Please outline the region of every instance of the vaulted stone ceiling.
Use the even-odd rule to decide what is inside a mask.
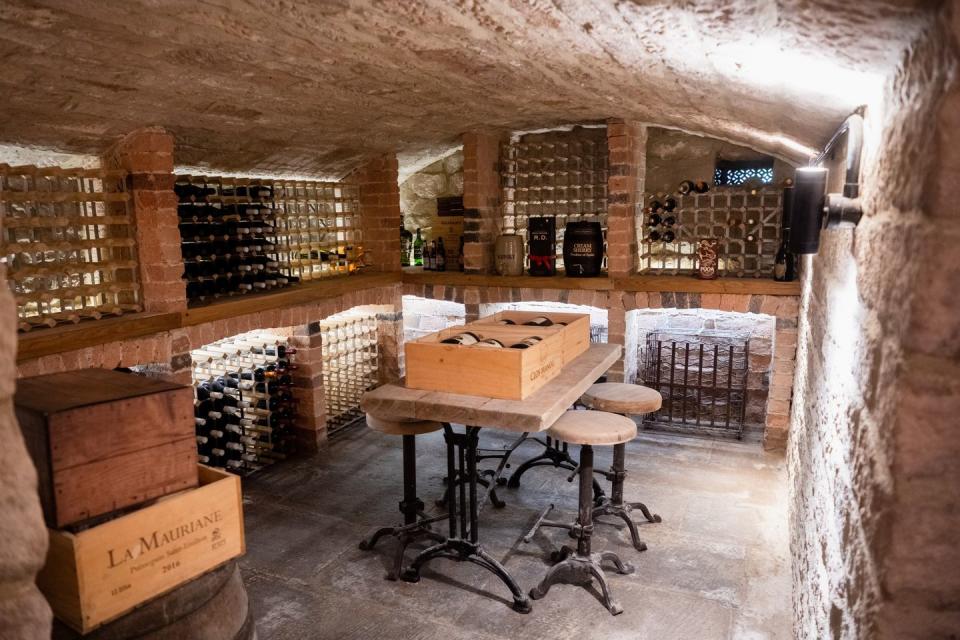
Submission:
[[[223,169],[340,176],[369,154],[394,148],[408,159],[454,145],[461,131],[476,128],[530,129],[558,123],[625,117],[741,142],[784,157],[802,158],[802,147],[819,147],[850,111],[867,100],[881,78],[888,75],[937,3],[920,0],[505,0],[343,1],[233,0],[4,0],[0,16],[0,142],[99,154],[110,140],[143,125],[162,125],[176,133],[178,163]]]

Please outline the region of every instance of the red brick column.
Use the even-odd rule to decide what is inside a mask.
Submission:
[[[297,349],[293,360],[297,367],[293,377],[294,385],[292,392],[297,401],[297,441],[307,453],[316,451],[326,439],[326,405],[322,373],[322,350],[321,335],[318,322],[296,327],[289,339],[289,344]]]
[[[496,237],[500,232],[501,213],[500,204],[499,154],[502,135],[498,133],[469,132],[463,135],[464,175],[464,268],[467,273],[492,273],[494,269],[493,250]]]
[[[177,199],[173,189],[174,180],[173,167],[173,135],[160,128],[152,127],[138,130],[127,135],[106,154],[103,164],[125,169],[131,173],[130,186],[135,224],[135,235],[143,305],[146,312],[178,312],[186,309],[186,296],[177,212]]]
[[[395,154],[387,154],[373,159],[357,169],[347,179],[356,183],[359,189],[360,213],[360,224],[364,253],[364,263],[375,271],[400,271],[400,214],[398,172],[398,162]]]
[[[617,277],[630,275],[636,271],[638,247],[636,223],[637,207],[643,191],[645,179],[647,130],[645,126],[635,122],[618,119],[609,119],[607,132],[609,156],[607,253],[608,257],[608,275]]]

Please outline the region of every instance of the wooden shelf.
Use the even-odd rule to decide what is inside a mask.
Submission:
[[[778,282],[771,279],[751,278],[719,278],[715,280],[703,280],[689,276],[652,276],[640,275],[621,278],[598,277],[594,278],[568,278],[564,276],[545,277],[484,275],[455,272],[430,272],[417,268],[404,269],[402,277],[404,283],[428,285],[476,287],[509,287],[513,288],[603,290],[650,292],[668,292],[794,296],[800,296],[800,282]]]
[[[304,304],[341,295],[350,292],[398,283],[400,277],[395,273],[368,273],[314,281],[280,291],[248,295],[180,312],[159,314],[141,313],[43,329],[36,329],[30,332],[19,334],[17,363],[41,357],[95,346],[115,341],[132,339],[184,327],[235,317],[240,315]]]

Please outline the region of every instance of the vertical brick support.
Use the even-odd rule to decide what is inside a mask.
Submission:
[[[383,272],[400,271],[400,241],[399,230],[401,213],[400,209],[398,175],[398,162],[395,154],[386,154],[370,160],[364,165],[355,170],[347,179],[357,184],[359,190],[360,226],[364,251],[364,263],[373,270]]]
[[[132,197],[142,302],[146,312],[158,313],[182,311],[186,309],[186,296],[177,212],[177,199],[173,189],[174,180],[173,135],[160,128],[152,127],[137,130],[124,137],[104,157],[104,165],[121,168],[130,172],[130,192]]]
[[[608,274],[612,277],[628,276],[636,271],[638,247],[636,222],[637,210],[645,183],[647,129],[643,124],[619,119],[609,119],[607,125],[609,160],[608,195],[608,223],[607,240]]]
[[[396,383],[401,378],[400,363],[400,355],[403,348],[403,315],[400,309],[392,312],[382,312],[376,314],[377,326],[378,354],[378,376],[380,384]]]
[[[605,305],[608,310],[608,332],[607,343],[612,344],[618,344],[624,349],[620,357],[607,373],[608,382],[627,382],[628,367],[625,360],[631,356],[627,352],[627,345],[633,341],[628,340],[627,329],[627,310],[623,302],[623,297],[620,292],[610,292]],[[600,295],[606,292],[595,292]]]
[[[296,327],[289,339],[289,344],[297,349],[294,360],[297,368],[293,377],[294,386],[292,392],[297,401],[296,439],[303,451],[309,453],[317,451],[326,441],[327,415],[322,373],[322,345],[319,323],[314,322]]]
[[[467,273],[490,273],[494,272],[493,250],[496,237],[500,232],[501,220],[500,199],[499,156],[502,137],[499,133],[481,132],[471,132],[463,134],[464,178],[463,198],[465,211],[464,224],[464,268]]]
[[[771,367],[763,445],[766,450],[786,449],[789,432],[798,339],[799,297],[783,297],[776,300],[776,325],[773,344],[773,356]]]

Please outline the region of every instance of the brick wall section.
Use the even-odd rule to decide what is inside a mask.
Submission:
[[[639,200],[645,186],[647,129],[643,124],[612,118],[607,124],[609,163],[608,192],[608,226],[607,237],[608,273],[612,276],[626,276],[635,272],[638,252],[636,221]]]
[[[178,312],[186,309],[186,296],[177,212],[177,199],[174,192],[173,155],[174,140],[171,134],[160,128],[144,128],[128,134],[104,156],[104,165],[122,168],[130,172],[130,187],[132,198],[142,300],[146,312]]]
[[[636,372],[635,345],[629,335],[628,312],[638,309],[709,309],[732,312],[765,314],[776,318],[773,353],[768,371],[771,378],[764,435],[764,449],[780,450],[785,447],[788,434],[792,399],[792,387],[799,304],[798,297],[736,294],[706,294],[659,292],[637,292],[495,287],[468,287],[441,285],[408,284],[403,284],[403,294],[464,304],[467,323],[477,318],[481,304],[527,301],[540,301],[589,306],[608,309],[608,343],[627,345],[630,350],[607,371],[609,381],[633,381]]]
[[[326,440],[326,405],[322,375],[323,369],[321,332],[318,322],[311,322],[293,328],[288,342],[298,350],[293,358],[297,368],[294,372],[293,379],[294,386],[293,394],[297,401],[297,442],[307,451],[316,450]]]
[[[488,132],[470,132],[463,135],[464,177],[463,195],[465,212],[464,223],[464,268],[467,273],[494,273],[493,247],[501,225],[499,161],[501,134]]]
[[[360,214],[360,225],[364,250],[364,263],[373,270],[385,272],[400,271],[400,208],[398,174],[398,162],[395,154],[387,154],[372,159],[349,175],[347,181],[357,183],[359,190]]]

